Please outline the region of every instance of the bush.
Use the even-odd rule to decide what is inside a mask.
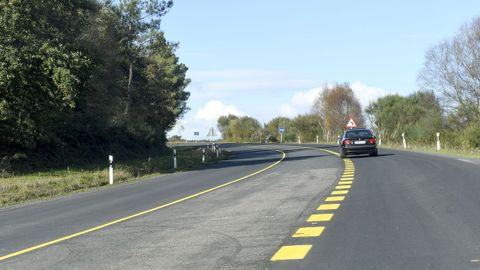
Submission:
[[[462,131],[460,136],[461,140],[462,146],[465,149],[480,149],[480,125],[479,123],[475,123],[470,125]]]

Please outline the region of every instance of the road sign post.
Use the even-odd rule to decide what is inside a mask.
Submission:
[[[436,142],[436,150],[439,151],[440,151],[441,148],[440,143],[440,134],[438,131],[436,134],[437,141]]]
[[[283,134],[285,131],[284,127],[279,127],[280,139],[280,143],[284,142],[283,141]]]
[[[173,164],[175,171],[177,168],[177,153],[176,149],[173,149]]]
[[[200,132],[196,131],[195,130],[194,135],[196,137],[196,141],[198,144],[198,137],[200,134]]]
[[[113,155],[110,155],[108,156],[109,160],[109,184],[112,185],[113,183]]]

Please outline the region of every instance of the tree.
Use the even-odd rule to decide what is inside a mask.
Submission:
[[[280,142],[280,138],[281,136],[279,130],[280,127],[284,128],[283,141],[295,141],[296,138],[294,129],[291,127],[292,120],[286,117],[276,117],[272,119],[265,125],[265,128],[269,137],[271,141],[278,142]]]
[[[305,114],[303,115],[299,115],[292,120],[292,126],[294,129],[296,136],[301,138],[301,141],[306,142],[312,142],[316,141],[316,137],[318,136],[321,138],[323,134],[322,129],[320,124],[323,120],[316,114]]]
[[[264,132],[262,126],[259,121],[251,117],[246,116],[240,117],[231,114],[227,116],[221,116],[217,121],[217,126],[221,133],[224,140],[234,142],[257,142],[261,140]]]
[[[23,157],[15,164],[31,168],[91,161],[112,152],[123,158],[137,158],[147,153],[159,153],[165,148],[166,133],[188,109],[186,102],[190,95],[185,89],[189,82],[186,77],[187,67],[181,63],[175,54],[178,44],[167,41],[159,29],[160,19],[171,6],[173,1],[142,1],[130,0],[97,2],[93,0],[74,0],[70,1],[48,0],[29,1],[23,0],[0,1],[0,125],[0,167],[10,162],[12,157]]]
[[[442,111],[440,103],[438,99],[433,92],[416,92],[406,97],[396,95],[388,95],[379,99],[368,106],[366,112],[370,117],[372,125],[377,132],[384,140],[392,142],[400,142],[400,133],[406,133],[410,141],[425,144],[433,141],[436,132],[442,130],[443,121],[442,116]]]
[[[230,128],[230,124],[233,120],[237,120],[238,118],[238,116],[230,114],[227,116],[221,116],[217,121],[217,127],[220,132],[221,133],[224,140],[228,141],[232,140],[233,136],[233,134]]]
[[[335,84],[331,86],[326,85],[321,93],[317,97],[312,107],[312,112],[320,117],[323,121],[322,126],[325,138],[328,142],[332,137],[332,135],[343,133],[344,127],[350,118],[354,120],[358,126],[364,126],[364,120],[360,103],[353,93],[353,91],[347,83],[342,84]]]
[[[78,98],[83,88],[83,84],[90,75],[91,61],[82,47],[79,37],[96,7],[91,1],[43,1],[14,0],[0,2],[0,67],[0,135],[0,145],[8,152],[30,149],[34,149],[38,143],[54,140],[58,124],[62,123],[62,116],[69,112],[78,106]]]
[[[173,5],[173,0],[120,0],[118,6],[114,7],[120,17],[123,35],[122,46],[128,67],[127,94],[127,99],[125,107],[125,114],[128,114],[132,99],[132,95],[134,78],[134,70],[135,62],[141,55],[145,43],[149,40],[150,36],[160,32],[161,17],[164,16]],[[106,2],[110,5],[110,2]]]
[[[423,90],[434,91],[444,96],[445,104],[457,112],[468,111],[468,118],[465,125],[480,119],[480,17],[476,17],[471,23],[463,25],[457,35],[451,39],[445,40],[436,46],[428,50],[425,57],[425,65],[418,79],[420,86]]]

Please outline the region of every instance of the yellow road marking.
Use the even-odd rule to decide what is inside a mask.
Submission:
[[[330,196],[332,197],[328,197],[324,200],[327,202],[342,201],[345,199],[345,196]]]
[[[343,195],[348,194],[349,191],[347,190],[335,190],[331,192],[331,195]]]
[[[319,210],[337,210],[340,206],[340,204],[322,204],[316,209]]]
[[[339,180],[341,181],[348,180],[349,181],[355,179],[352,177],[343,177]]]
[[[353,184],[353,181],[340,181],[339,180],[338,185],[349,185]]]
[[[343,173],[342,178],[346,178],[350,177],[350,178],[354,177],[354,176],[353,172],[352,174],[344,174]]]
[[[316,237],[320,236],[323,231],[325,227],[323,226],[320,226],[316,227],[302,227],[297,230],[292,236],[293,237]]]
[[[334,188],[336,189],[347,189],[351,188],[351,185],[339,185]]]
[[[345,168],[344,173],[353,173],[356,171],[353,169],[346,169]]]
[[[271,259],[271,261],[288,260],[297,260],[304,259],[305,257],[312,247],[312,245],[292,245],[290,246],[282,246],[274,255]]]
[[[327,152],[336,156],[340,156],[340,154],[336,152],[325,149],[312,147],[304,147],[306,148],[315,149],[321,151]]]
[[[330,221],[334,215],[335,214],[328,213],[330,214],[314,214],[310,215],[310,216],[307,220],[307,222],[315,222],[326,221]]]
[[[121,222],[125,221],[154,212],[167,207],[189,200],[219,189],[233,184],[254,176],[259,174],[272,168],[276,166],[285,159],[286,153],[279,150],[274,150],[282,154],[282,156],[279,160],[272,164],[262,169],[245,176],[236,179],[231,181],[206,190],[196,193],[169,203],[158,206],[138,213],[115,220],[92,228],[69,235],[47,242],[37,245],[12,253],[5,255],[0,257],[0,261],[36,250],[45,247],[77,237],[85,234],[105,228]]]

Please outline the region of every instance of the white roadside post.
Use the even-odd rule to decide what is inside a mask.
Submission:
[[[378,145],[381,146],[382,145],[381,132],[377,135],[379,135],[379,140]]]
[[[440,151],[441,148],[440,143],[440,132],[437,132],[436,135],[437,140],[436,143],[436,150],[439,151]]]
[[[109,155],[108,158],[109,156],[109,184],[112,185],[113,183],[113,155]]]
[[[301,139],[299,135],[298,138],[298,143],[301,144]]]
[[[202,163],[205,163],[205,149],[202,149]]]
[[[405,136],[405,133],[402,133],[402,135],[403,147],[406,149],[407,148]]]
[[[219,158],[219,145],[216,145],[216,157]]]
[[[316,143],[319,144],[319,137],[320,136],[316,135]]]
[[[176,149],[173,149],[173,164],[175,171],[177,168],[177,153]]]

